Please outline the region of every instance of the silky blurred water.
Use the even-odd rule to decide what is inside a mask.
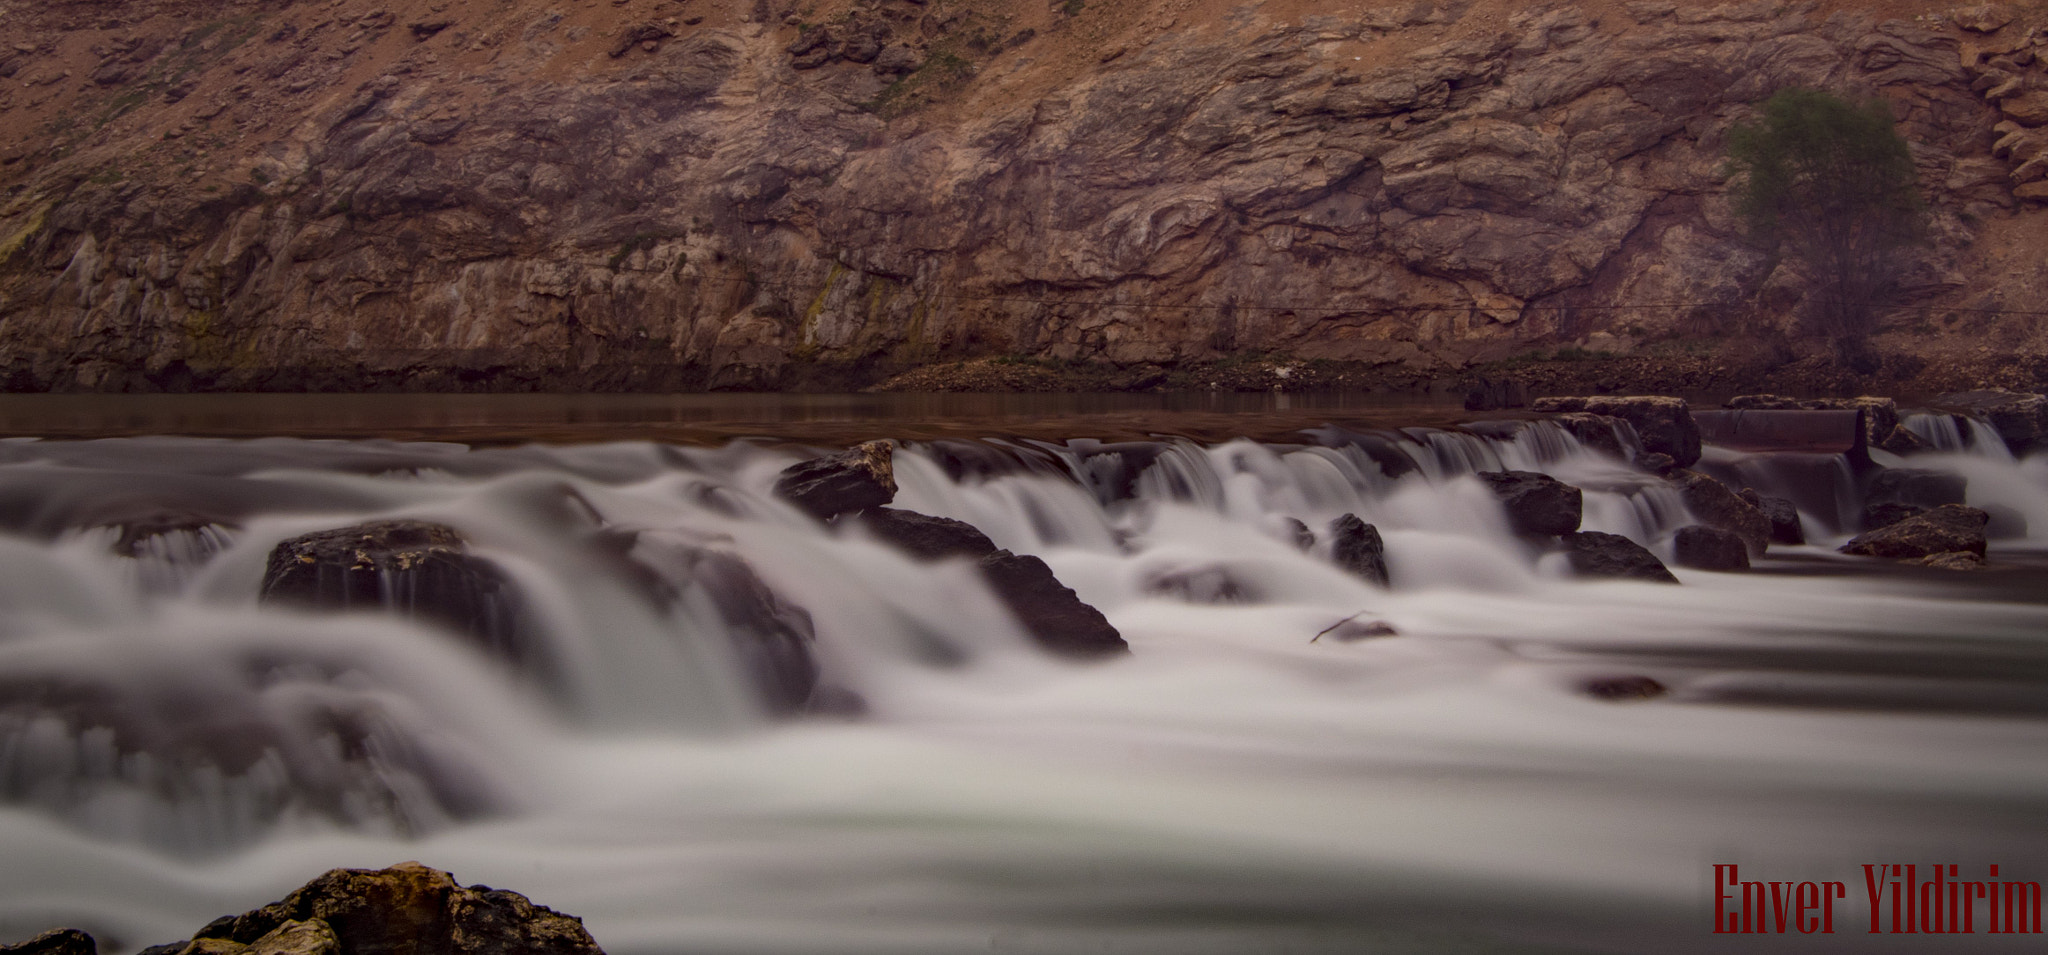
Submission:
[[[487,448],[413,442],[164,438],[0,442],[0,901],[0,943],[75,924],[118,952],[189,936],[212,918],[270,902],[326,868],[418,860],[580,916],[608,952],[1212,952],[1723,951],[1732,941],[1710,934],[1713,864],[1740,863],[1747,878],[1847,881],[1843,935],[1733,939],[1748,950],[1932,951],[1915,940],[1864,934],[1861,865],[1910,862],[2048,875],[2048,549],[2048,460],[2016,459],[1952,422],[1954,440],[1902,464],[1965,474],[1971,501],[2022,513],[2033,536],[1993,542],[1993,569],[1971,574],[1889,567],[1838,555],[1858,477],[1834,466],[1710,451],[1709,466],[1797,491],[1811,545],[1776,548],[1747,575],[1677,570],[1683,586],[1570,579],[1561,558],[1515,537],[1471,470],[1538,469],[1585,488],[1585,528],[1627,535],[1661,553],[1689,515],[1669,487],[1545,424],[1379,435],[1370,442],[908,444],[896,452],[897,506],[973,522],[1004,548],[1040,556],[1131,643],[1130,657],[1081,665],[1043,655],[966,563],[919,564],[855,531],[822,526],[768,493],[802,449],[742,442],[698,449],[645,443]],[[257,603],[267,553],[282,538],[385,516],[449,523],[517,584],[548,672],[524,672],[430,626],[377,614],[311,616]],[[773,719],[753,694],[708,602],[649,603],[590,543],[622,528],[650,547],[714,547],[742,557],[777,595],[810,612],[824,681],[865,701],[865,715]],[[1298,550],[1289,518],[1319,536],[1344,512],[1376,524],[1387,542],[1390,588],[1349,577],[1328,562],[1328,540]],[[117,550],[121,522],[164,511],[210,521]],[[1668,695],[1618,703],[1585,693],[1589,680],[1653,677]],[[1388,623],[1399,635],[1354,641],[1312,637],[1346,617]],[[2009,938],[1946,939],[1944,951],[2033,951]],[[1367,447],[1392,447],[1408,464],[1391,468]]]

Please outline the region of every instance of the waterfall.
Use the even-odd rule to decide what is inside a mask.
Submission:
[[[420,859],[584,916],[607,950],[957,951],[1008,938],[1019,951],[1071,951],[1090,924],[1137,951],[1259,950],[1277,938],[1308,952],[1448,944],[1437,919],[1472,911],[1471,931],[1514,940],[1525,920],[1561,910],[1617,933],[1690,931],[1710,861],[1779,868],[1787,877],[1847,879],[1866,860],[2030,864],[2043,860],[2048,612],[2024,563],[2048,532],[2048,470],[2013,458],[1978,423],[1917,414],[1907,424],[1937,451],[1879,463],[1964,474],[1970,499],[2024,516],[2027,535],[1993,544],[2022,569],[1970,579],[1970,600],[1926,575],[1869,576],[1826,546],[1852,534],[1865,478],[1839,455],[1747,455],[1710,448],[1700,468],[1795,503],[1817,544],[1775,552],[1748,575],[1678,570],[1683,586],[1570,578],[1559,556],[1517,535],[1475,471],[1540,470],[1584,490],[1583,525],[1660,549],[1692,518],[1674,488],[1547,420],[1372,432],[1319,428],[1290,443],[931,441],[896,450],[897,507],[973,523],[1000,548],[1037,556],[1126,636],[1129,659],[1079,664],[1044,655],[968,560],[921,563],[855,528],[822,524],[769,493],[778,472],[812,452],[758,441],[689,449],[640,443],[483,449],[425,442],[155,439],[0,443],[0,852],[1,942],[71,920],[132,951],[263,901],[326,866]],[[271,549],[297,536],[391,518],[450,527],[507,588],[495,644],[380,605],[322,614],[261,599]],[[1389,587],[1350,576],[1330,562],[1329,526],[1346,513],[1375,525],[1386,540]],[[815,715],[776,695],[800,651],[821,693],[849,703]],[[1669,695],[1640,705],[1601,702],[1583,687],[1609,677],[1652,677]],[[1373,640],[1311,639],[1351,617],[1386,625]]]

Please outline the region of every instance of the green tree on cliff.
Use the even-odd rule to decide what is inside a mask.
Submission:
[[[1809,305],[1815,329],[1833,339],[1839,356],[1854,366],[1868,365],[1867,341],[1879,312],[1895,300],[1911,248],[1924,240],[1928,220],[1907,142],[1897,133],[1889,105],[1875,98],[1855,102],[1823,91],[1793,88],[1780,91],[1765,102],[1757,122],[1737,125],[1728,136],[1729,171],[1736,177],[1735,205],[1752,238],[1768,251],[1798,259],[1812,283]]]

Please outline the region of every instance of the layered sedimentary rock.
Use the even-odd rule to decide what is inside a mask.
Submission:
[[[1917,302],[1998,307],[2037,299],[2042,279],[2003,263],[2048,198],[2048,98],[2034,21],[2011,10],[1884,20],[1849,3],[1524,5],[1482,0],[1413,5],[1130,4],[851,0],[820,3],[627,0],[607,5],[453,2],[406,14],[366,1],[217,4],[11,3],[0,78],[0,382],[14,389],[844,387],[939,359],[1007,355],[1153,366],[1263,352],[1279,383],[1300,361],[1333,360],[1430,373],[1548,345],[1628,352],[1666,339],[1721,335],[1762,342],[1793,326],[1806,280],[1743,243],[1724,191],[1722,138],[1752,103],[1790,84],[1873,92],[1894,103],[1935,215],[1931,246],[1904,281]],[[1983,346],[1981,313],[1918,312],[1917,332]]]

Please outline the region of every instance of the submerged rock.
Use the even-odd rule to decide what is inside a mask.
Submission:
[[[1597,699],[1613,702],[1650,699],[1665,695],[1669,690],[1658,681],[1647,676],[1633,675],[1629,676],[1590,679],[1581,685],[1582,692]]]
[[[997,546],[982,532],[967,522],[928,515],[904,509],[877,507],[846,515],[839,523],[862,528],[880,540],[923,560],[957,557],[979,558],[995,551]]]
[[[1475,476],[1487,486],[1506,508],[1510,525],[1517,534],[1528,536],[1552,536],[1568,534],[1578,529],[1582,518],[1583,496],[1581,490],[1544,474],[1522,471],[1478,472]]]
[[[886,505],[893,500],[897,487],[893,476],[892,447],[888,441],[870,441],[843,452],[801,462],[784,469],[773,486],[774,492],[822,521],[842,513]]]
[[[1583,577],[1636,579],[1677,584],[1678,580],[1655,555],[1627,537],[1602,532],[1580,531],[1563,536],[1563,541],[1570,564],[1576,574]]]
[[[1756,507],[1751,505],[1719,481],[1695,471],[1678,470],[1669,478],[1680,490],[1681,496],[1689,511],[1704,524],[1730,531],[1742,539],[1752,557],[1763,555],[1772,537],[1772,522]]]
[[[1701,442],[1700,431],[1683,399],[1659,396],[1541,397],[1530,404],[1531,409],[1538,412],[1559,413],[1586,412],[1618,418],[1629,422],[1635,429],[1645,453],[1669,454],[1677,467],[1687,467],[1699,460]]]
[[[1619,418],[1586,412],[1568,412],[1552,415],[1552,420],[1571,434],[1585,447],[1624,459],[1628,458],[1628,451],[1618,431],[1618,425],[1625,424]]]
[[[238,916],[221,917],[204,927],[190,941],[146,948],[143,955],[283,955],[287,953],[360,955],[603,955],[579,919],[535,904],[521,894],[480,885],[463,887],[449,873],[408,861],[382,870],[336,869],[319,876],[281,900]]]
[[[1701,525],[1689,525],[1679,529],[1674,536],[1674,561],[1682,566],[1703,570],[1714,571],[1746,570],[1750,567],[1747,548],[1743,540],[1732,532],[1720,528]]]
[[[656,603],[667,610],[684,603],[707,604],[717,613],[716,625],[723,631],[758,698],[771,714],[785,715],[805,709],[817,685],[820,670],[812,650],[815,643],[814,621],[808,611],[778,595],[745,558],[727,549],[722,543],[664,531],[617,532],[613,546]],[[702,594],[703,603],[690,600],[692,592]]]
[[[1384,554],[1384,543],[1376,527],[1348,513],[1332,521],[1329,530],[1332,540],[1331,559],[1340,568],[1358,577],[1383,587],[1388,586],[1389,577]]]
[[[1949,504],[1857,536],[1839,549],[1844,553],[1896,559],[1925,557],[1951,552],[1966,552],[1982,557],[1986,551],[1985,529],[1990,517],[1983,511],[1961,505]]]
[[[277,543],[269,555],[260,600],[323,610],[383,610],[441,625],[465,636],[494,655],[522,668],[537,664],[536,649],[525,640],[518,627],[520,597],[507,576],[492,562],[471,554],[459,532],[445,525],[415,520],[381,520],[303,535]]]

